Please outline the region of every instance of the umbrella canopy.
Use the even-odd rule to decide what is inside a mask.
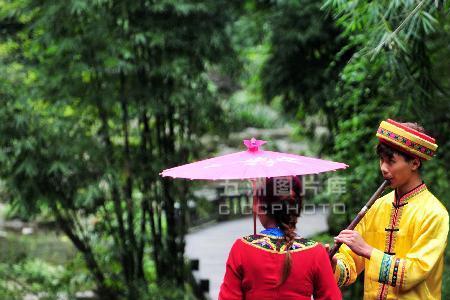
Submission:
[[[191,179],[212,180],[255,179],[269,177],[280,177],[302,175],[313,174],[345,168],[349,165],[342,163],[285,153],[261,150],[259,147],[267,142],[253,138],[250,140],[243,140],[248,150],[204,160],[168,169],[165,170],[160,173],[163,177],[167,177]],[[256,233],[256,212],[257,198],[254,192],[253,211],[253,229],[255,235]],[[253,180],[253,188],[255,192],[255,181]]]
[[[160,175],[166,177],[207,180],[215,180],[252,179],[268,177],[279,177],[301,175],[313,174],[340,169],[345,169],[349,165],[342,163],[309,157],[285,153],[261,150],[259,147],[267,142],[253,138],[250,140],[244,140],[247,150],[204,160],[172,168],[164,170]]]

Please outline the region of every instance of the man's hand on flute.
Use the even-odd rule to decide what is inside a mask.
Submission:
[[[370,259],[371,254],[373,249],[374,248],[365,242],[365,241],[357,231],[351,230],[344,230],[340,232],[338,236],[334,238],[336,244],[336,242],[338,242],[346,244],[354,253],[367,259]]]

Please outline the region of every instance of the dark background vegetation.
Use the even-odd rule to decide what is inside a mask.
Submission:
[[[183,256],[187,221],[189,183],[161,179],[158,174],[162,169],[207,156],[217,150],[209,141],[223,139],[248,127],[269,128],[289,124],[295,128],[293,139],[306,139],[316,155],[348,163],[351,167],[342,173],[347,179],[347,193],[338,196],[322,195],[325,200],[345,202],[348,209],[345,216],[330,215],[331,234],[346,226],[367,199],[367,191],[374,191],[380,183],[374,133],[380,121],[389,117],[402,121],[418,121],[438,140],[438,156],[424,166],[423,175],[432,192],[448,207],[450,155],[450,25],[448,1],[247,0],[243,1],[192,0],[79,0],[57,1],[27,0],[0,0],[0,199],[6,207],[6,217],[47,224],[59,234],[41,234],[31,242],[22,237],[0,238],[0,294],[9,299],[20,299],[24,294],[45,292],[49,300],[62,291],[72,298],[77,291],[94,290],[101,299],[176,299],[196,299],[186,279],[190,275]],[[54,256],[55,247],[39,253],[27,251],[30,242],[43,247],[63,241],[66,257]],[[450,298],[450,254],[447,247],[443,299]],[[346,293],[348,299],[361,298],[361,284],[352,286]],[[280,118],[271,117],[270,111],[276,111]]]

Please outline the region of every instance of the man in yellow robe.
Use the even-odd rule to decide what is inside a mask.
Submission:
[[[449,227],[449,218],[447,210],[441,203],[428,189],[421,179],[419,170],[423,161],[431,159],[437,148],[434,139],[423,133],[423,128],[414,123],[399,123],[389,119],[381,123],[377,133],[380,142],[376,150],[380,158],[380,167],[383,177],[389,180],[393,191],[377,200],[354,230],[344,230],[335,238],[336,242],[344,243],[332,260],[335,267],[335,277],[340,287],[353,283],[358,275],[364,270],[364,299],[441,299],[442,276],[444,265],[444,251],[446,247]]]

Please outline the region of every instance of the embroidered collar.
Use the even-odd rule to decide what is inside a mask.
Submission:
[[[426,184],[422,182],[422,183],[408,192],[404,195],[402,197],[398,198],[397,189],[395,192],[395,196],[394,205],[399,205],[406,204],[408,200],[426,190],[427,190],[427,188]]]
[[[244,243],[256,248],[273,253],[282,254],[286,252],[287,245],[285,240],[279,237],[259,234],[242,237],[241,239]],[[292,252],[296,252],[306,250],[316,246],[318,243],[312,240],[297,237],[293,242],[289,250]]]
[[[277,227],[273,227],[275,228],[268,228],[260,232],[260,233],[264,235],[268,235],[278,237],[282,237],[284,236],[284,232],[279,228]]]

